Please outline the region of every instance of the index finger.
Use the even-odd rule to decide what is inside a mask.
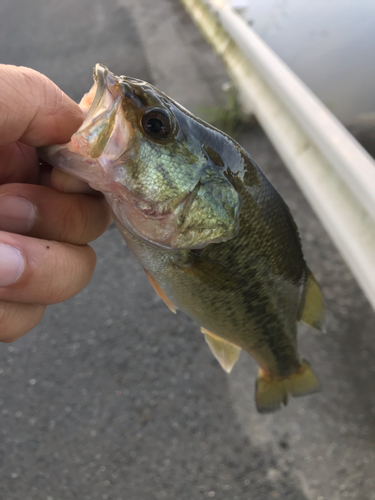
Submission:
[[[0,146],[8,145],[18,140],[28,145],[36,147],[43,145],[68,142],[73,133],[78,129],[83,120],[83,114],[79,106],[48,78],[35,70],[28,68],[0,64]]]

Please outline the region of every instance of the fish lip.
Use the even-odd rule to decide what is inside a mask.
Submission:
[[[108,169],[127,152],[131,143],[132,131],[131,125],[125,117],[122,105],[123,91],[118,78],[103,65],[98,63],[94,68],[93,73],[94,83],[90,90],[83,96],[79,104],[85,114],[85,118],[81,126],[73,136],[67,147],[72,153],[76,153],[89,160],[97,159],[97,165],[100,169],[101,174],[108,173]]]
[[[96,63],[96,64],[93,70],[93,75],[94,79],[98,86],[98,89],[100,89],[104,90],[106,81],[106,78],[109,72],[108,68],[106,67],[100,63]]]
[[[107,84],[107,77],[110,71],[103,64],[97,63],[94,68],[93,72],[93,76],[94,80],[97,85],[96,92],[91,107],[95,108],[98,104],[103,94],[106,90]]]
[[[96,88],[95,95],[91,104],[88,110],[85,118],[84,123],[81,127],[81,129],[83,125],[92,121],[99,106],[103,96],[106,91],[107,85],[107,78],[109,71],[103,64],[97,63],[93,70],[93,77],[96,84]]]
[[[99,119],[107,112],[110,105],[106,100],[107,93],[114,102],[120,97],[123,92],[118,83],[118,78],[109,71],[107,67],[97,62],[93,70],[93,76],[95,88],[95,94],[89,106],[84,103],[85,97],[92,92],[93,88],[88,92],[90,93],[84,95],[79,104],[86,117],[79,130],[81,130],[95,121]]]

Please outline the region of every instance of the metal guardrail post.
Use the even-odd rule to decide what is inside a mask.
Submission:
[[[275,147],[347,263],[375,310],[375,162],[346,129],[305,85],[224,0],[181,0],[187,10],[202,32],[223,60],[239,92],[240,98],[245,110],[253,112]]]

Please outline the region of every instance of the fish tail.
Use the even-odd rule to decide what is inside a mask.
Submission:
[[[281,404],[287,405],[289,395],[296,397],[312,394],[320,390],[320,385],[318,380],[307,361],[303,360],[302,364],[297,371],[286,377],[273,376],[259,368],[259,374],[256,383],[256,406],[259,413],[268,413],[273,412],[281,408]]]

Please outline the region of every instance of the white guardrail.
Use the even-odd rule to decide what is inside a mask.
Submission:
[[[238,90],[240,99],[245,111],[253,113],[270,139],[347,263],[375,310],[375,162],[371,157],[345,128],[305,85],[224,0],[181,0],[190,15],[224,62]]]

